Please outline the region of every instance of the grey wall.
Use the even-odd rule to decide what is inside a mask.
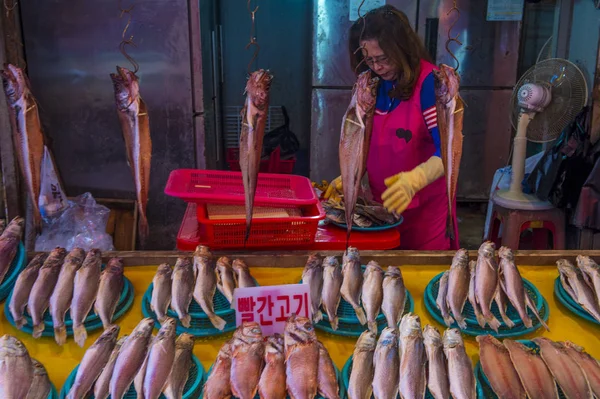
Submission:
[[[89,191],[96,197],[135,199],[134,185],[130,170],[126,163],[125,147],[115,109],[112,84],[109,75],[119,65],[132,68],[118,50],[126,18],[119,19],[118,1],[89,0],[85,1],[51,0],[31,0],[20,3],[28,70],[34,92],[41,108],[41,117],[47,133],[52,140],[52,147],[69,196]],[[147,0],[137,3],[132,13],[133,20],[129,30],[138,46],[129,50],[140,65],[141,94],[148,105],[153,149],[152,165],[148,211],[151,233],[148,249],[172,249],[185,207],[183,201],[165,196],[163,190],[170,171],[179,168],[194,167],[194,137],[192,127],[192,103],[187,1],[172,1]]]

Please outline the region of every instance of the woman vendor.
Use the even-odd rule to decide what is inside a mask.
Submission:
[[[437,125],[433,72],[436,68],[423,44],[411,27],[406,15],[392,6],[386,5],[366,13],[364,20],[364,33],[362,20],[356,21],[350,29],[349,45],[351,57],[351,66],[358,74],[368,69],[380,77],[367,167],[368,177],[374,200],[383,203],[387,209],[403,215],[404,221],[399,227],[401,238],[400,249],[415,250],[439,250],[458,249],[458,235],[455,212],[455,200],[453,206],[454,240],[450,240],[447,232],[448,198],[440,147],[440,135]],[[341,177],[337,177],[330,185],[325,194],[325,199],[337,195],[342,189]],[[361,46],[362,51],[354,53]]]

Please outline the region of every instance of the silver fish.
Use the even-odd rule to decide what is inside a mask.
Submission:
[[[585,279],[590,287],[594,289],[599,305],[600,303],[600,266],[592,259],[588,256],[578,255],[576,259],[578,266],[582,272]]]
[[[105,328],[111,325],[114,314],[124,287],[124,267],[122,259],[117,257],[110,259],[100,278],[99,286],[96,300],[94,305],[95,313],[98,314]]]
[[[164,391],[165,397],[168,399],[181,399],[184,392],[185,385],[188,379],[190,369],[192,365],[193,347],[194,347],[195,339],[193,335],[184,333],[177,337],[175,344],[175,356],[172,370],[167,381],[167,384]]]
[[[235,331],[232,344],[233,350],[231,364],[230,380],[231,390],[234,396],[240,399],[250,399],[254,398],[257,391],[264,360],[264,340],[261,329],[258,323],[252,322],[249,323],[245,322]]]
[[[310,293],[312,313],[312,318],[314,323],[318,323],[323,317],[320,307],[321,303],[323,286],[323,268],[321,258],[315,254],[309,256],[302,274],[302,278],[303,284],[309,285],[310,289]]]
[[[476,261],[469,261],[470,277],[470,281],[469,288],[468,299],[472,307],[478,323],[480,327],[485,328],[486,322],[482,315],[480,307],[476,300],[475,294],[476,274]]]
[[[315,397],[318,391],[318,379],[319,349],[316,334],[312,322],[307,318],[293,315],[286,320],[284,339],[286,359],[286,384],[289,395],[293,399],[311,399]]]
[[[152,311],[156,314],[158,321],[162,324],[167,317],[167,312],[171,301],[172,291],[172,270],[170,265],[166,263],[159,265],[159,266],[153,280],[153,290],[150,305]]]
[[[383,283],[383,300],[381,308],[386,318],[388,327],[396,328],[400,321],[405,308],[406,300],[407,297],[404,282],[400,268],[395,266],[389,266],[384,276]]]
[[[462,314],[468,295],[470,282],[469,259],[467,251],[464,249],[460,249],[456,253],[453,259],[449,273],[448,280],[447,302],[454,318],[461,329],[466,329],[467,325],[465,318]]]
[[[197,251],[194,255],[194,263],[197,274],[196,283],[193,294],[194,298],[208,317],[212,325],[219,330],[223,331],[227,322],[215,314],[213,301],[216,290],[216,280],[217,282],[214,259],[210,256],[206,256]]]
[[[40,269],[47,258],[47,254],[37,254],[28,265],[19,275],[14,286],[9,304],[9,310],[18,329],[21,329],[26,323],[24,316],[24,312],[33,286],[38,276]]]
[[[284,346],[284,337],[277,333],[272,336],[268,337],[265,347],[264,361],[265,365],[260,377],[258,388],[258,392],[261,399],[285,399],[287,394],[286,389],[286,376]]]
[[[118,325],[112,325],[107,328],[85,353],[81,362],[78,368],[75,380],[67,396],[67,399],[74,399],[85,398],[92,388],[95,382],[101,374],[108,361],[115,346],[120,329]]]
[[[110,381],[118,355],[123,344],[127,338],[127,334],[118,340],[115,345],[106,364],[102,370],[100,375],[96,381],[94,385],[94,399],[104,399],[108,398],[109,394],[109,389]]]
[[[450,272],[449,269],[442,274],[442,277],[440,278],[439,285],[438,294],[436,300],[436,305],[440,311],[446,325],[446,326],[450,327],[454,322],[454,318],[450,315],[450,311],[448,305],[448,284]]]
[[[512,363],[516,370],[527,395],[531,399],[553,399],[558,398],[558,391],[553,377],[541,357],[532,350],[521,343],[507,339],[502,342],[509,352]]]
[[[23,218],[19,217],[15,217],[9,224],[0,236],[0,283],[2,283],[17,253],[18,247],[21,240],[25,222]]]
[[[428,363],[428,385],[429,391],[434,399],[447,399],[450,397],[447,364],[443,349],[443,343],[442,338],[438,330],[434,327],[430,325],[426,325],[423,331],[424,341]]]
[[[56,285],[64,259],[66,255],[66,250],[62,248],[55,248],[50,254],[39,271],[38,276],[31,290],[27,305],[28,311],[31,316],[33,325],[33,338],[40,338],[45,328],[43,318],[45,313],[49,305],[50,298]]]
[[[66,326],[64,322],[66,314],[70,307],[73,294],[73,288],[75,276],[77,271],[81,266],[85,257],[85,253],[83,249],[79,248],[75,248],[66,256],[65,261],[60,271],[57,283],[50,298],[49,307],[53,322],[55,339],[58,345],[65,345],[67,338]]]
[[[586,376],[594,395],[598,398],[600,398],[600,362],[585,352],[584,348],[567,340],[564,344],[567,354],[579,364]]]
[[[236,280],[238,288],[255,287],[256,283],[252,277],[248,267],[245,262],[239,259],[235,259],[232,266],[235,273]]]
[[[408,312],[402,319],[400,325],[400,374],[399,391],[402,398],[409,399],[424,398],[426,391],[427,376],[426,375],[426,356],[420,320],[419,316]]]
[[[203,399],[229,399],[232,395],[230,381],[232,354],[232,349],[231,341],[227,341],[221,348],[214,363],[212,371],[208,377],[204,386]]]
[[[45,368],[40,362],[33,358],[31,359],[34,372],[33,373],[34,376],[29,390],[26,399],[47,399],[50,393],[52,386]]]
[[[600,307],[591,288],[587,284],[580,270],[574,266],[569,261],[562,259],[557,261],[557,264],[560,275],[561,283],[569,295],[593,317],[600,322]]]
[[[26,398],[34,377],[34,368],[31,359],[27,350],[23,343],[13,336],[5,335],[0,338],[0,398],[13,399],[24,399]]]
[[[144,382],[144,386],[143,390],[145,399],[158,399],[162,392],[166,384],[174,363],[175,356],[176,328],[176,320],[168,317],[162,325],[156,337],[148,354],[148,359]]]
[[[371,260],[367,265],[363,276],[362,295],[362,299],[367,318],[369,331],[377,332],[378,328],[376,319],[379,314],[383,300],[383,286],[384,272],[377,262]]]
[[[114,399],[122,399],[125,393],[126,393],[145,360],[155,321],[150,318],[146,318],[141,320],[129,336],[121,348],[114,367],[110,382],[110,396]]]
[[[235,279],[231,261],[228,257],[222,257],[217,260],[216,269],[217,267],[217,288],[226,298],[230,304],[233,304],[233,296],[235,288]]]
[[[93,249],[88,252],[83,264],[76,274],[74,282],[74,289],[72,303],[71,301],[70,315],[73,321],[73,329],[75,342],[81,347],[83,347],[88,334],[83,324],[87,316],[92,308],[97,296],[101,273],[101,264],[102,262],[100,249]]]
[[[505,325],[509,328],[513,328],[515,325],[513,321],[508,317],[506,313],[508,304],[508,299],[503,289],[499,288],[496,293],[494,300],[499,310],[502,319]]]
[[[461,334],[458,329],[449,329],[444,332],[443,341],[444,353],[448,363],[448,372],[450,393],[454,399],[474,399],[477,397],[476,392],[476,384],[471,361],[466,352]]]
[[[177,314],[183,326],[189,329],[191,321],[191,317],[189,314],[189,307],[193,298],[193,294],[195,283],[195,274],[193,264],[189,258],[179,257],[176,262],[172,276],[172,286],[171,307]]]
[[[324,259],[323,264],[323,279],[322,300],[322,304],[325,311],[332,329],[335,331],[338,327],[338,321],[337,310],[340,302],[341,296],[340,290],[342,285],[343,277],[339,263],[335,257],[329,256]]]
[[[348,399],[370,399],[373,390],[372,386],[374,374],[374,354],[376,347],[376,334],[366,329],[358,339],[353,354],[352,368],[349,380],[348,391]]]
[[[340,291],[343,298],[347,302],[353,307],[360,324],[364,325],[367,324],[367,318],[360,304],[361,302],[361,293],[363,282],[363,277],[358,249],[349,246],[343,257],[342,271],[343,277],[342,285]]]
[[[399,335],[396,326],[391,327],[386,327],[382,332],[375,349],[374,356],[374,374],[372,387],[375,399],[396,399],[398,393],[399,381],[400,360],[398,344]]]
[[[540,347],[540,355],[561,389],[567,398],[582,398],[593,399],[593,395],[587,378],[583,370],[575,360],[569,356],[564,346],[558,342],[554,342],[546,338],[538,337],[532,340]]]
[[[335,366],[326,348],[321,342],[318,342],[319,352],[318,377],[318,392],[323,398],[330,399],[340,399],[339,392],[339,385]]]
[[[476,269],[475,296],[481,310],[482,315],[486,322],[493,330],[497,332],[500,326],[500,322],[496,318],[491,311],[491,306],[494,299],[499,288],[498,273],[498,264],[494,258],[495,252],[495,247],[494,243],[488,241],[483,243],[479,248]]]
[[[481,366],[486,377],[493,391],[499,398],[512,399],[525,399],[527,396],[519,378],[519,376],[511,360],[509,352],[502,343],[490,335],[481,335],[476,338],[479,345],[479,353]]]
[[[134,389],[136,393],[138,399],[145,399],[144,388],[144,382],[147,369],[148,360],[149,354],[153,344],[156,337],[151,335],[148,346],[146,356],[142,365],[136,374],[133,381]]]

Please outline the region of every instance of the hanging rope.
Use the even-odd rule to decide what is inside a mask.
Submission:
[[[17,59],[13,61],[15,65],[25,71],[27,65],[25,60],[23,52],[24,45],[23,44],[14,33],[18,30],[17,24],[13,12],[18,5],[18,0],[12,0],[12,4],[8,5],[11,0],[3,0],[3,3],[6,14],[7,30],[7,37],[15,46]],[[20,51],[16,49],[20,47]]]
[[[452,42],[456,43],[460,46],[462,46],[462,42],[458,39],[461,34],[457,34],[455,37],[451,37],[451,32],[454,27],[460,18],[461,14],[457,4],[456,0],[453,1],[453,7],[446,13],[446,17],[455,12],[458,15],[450,26],[448,30],[447,36],[447,40],[445,44],[445,49],[456,62],[456,66],[453,70],[457,71],[460,65],[460,62],[453,52],[450,50],[449,46]]]
[[[135,75],[139,70],[139,65],[132,56],[128,54],[125,48],[128,44],[133,47],[138,47],[133,40],[133,35],[126,39],[126,34],[132,20],[131,12],[134,8],[136,4],[132,4],[129,8],[123,8],[122,4],[122,0],[119,0],[120,19],[126,14],[128,15],[128,20],[126,25],[122,33],[122,40],[119,45],[120,51],[127,60],[135,67],[133,71]]]
[[[249,13],[251,17],[251,27],[250,40],[248,44],[246,45],[245,49],[248,50],[252,46],[256,47],[253,55],[247,66],[247,71],[250,76],[251,72],[251,67],[254,62],[257,58],[260,50],[260,46],[256,40],[255,33],[255,15],[259,8],[258,4],[252,11],[251,6],[251,0],[247,0],[247,8]]]
[[[366,54],[364,55],[362,59],[357,65],[354,70],[355,74],[356,74],[359,68],[362,64],[366,62],[366,58],[368,57],[368,52],[366,48],[360,43],[362,43],[362,39],[366,28],[366,20],[362,14],[361,15],[361,10],[366,0],[362,0],[359,6],[357,11],[359,18],[362,22],[362,27],[361,32],[359,36],[359,47],[355,50],[353,54],[356,55],[359,51],[364,50]]]

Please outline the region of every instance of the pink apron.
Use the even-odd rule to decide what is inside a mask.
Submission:
[[[381,195],[387,188],[384,183],[385,179],[398,173],[410,171],[433,156],[435,152],[435,145],[424,120],[420,98],[421,86],[425,78],[436,66],[421,60],[421,71],[411,99],[402,101],[391,113],[383,115],[375,114],[371,143],[367,163],[369,181],[375,200],[381,202]],[[418,192],[402,215],[405,221],[398,227],[401,237],[400,249],[411,250],[447,250],[451,248],[450,240],[445,233],[448,213],[447,191],[444,176]],[[452,246],[458,248],[458,233],[455,227],[455,241]],[[456,226],[456,212],[454,211],[454,225]]]

